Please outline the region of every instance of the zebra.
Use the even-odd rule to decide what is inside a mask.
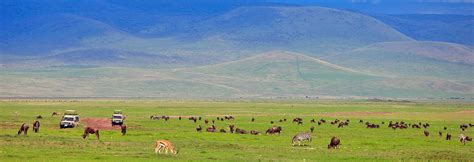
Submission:
[[[293,147],[297,141],[298,142],[298,146],[301,146],[301,142],[306,140],[310,142],[312,141],[311,134],[312,133],[307,132],[303,133],[300,133],[296,135],[292,138],[292,141]]]

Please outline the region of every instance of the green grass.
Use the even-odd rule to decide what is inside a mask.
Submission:
[[[235,101],[147,100],[86,100],[75,102],[41,101],[37,100],[27,101],[15,100],[11,101],[3,100],[0,105],[0,161],[56,161],[71,160],[75,161],[86,160],[128,161],[173,160],[187,161],[192,160],[200,161],[219,160],[223,161],[260,160],[292,161],[339,160],[395,160],[418,159],[443,160],[474,160],[474,147],[473,142],[463,146],[456,139],[460,132],[459,123],[473,123],[474,105],[469,103],[407,103],[348,101],[283,101],[279,100]],[[121,109],[127,116],[128,134],[122,137],[118,130],[101,130],[101,141],[91,138],[84,141],[81,137],[83,125],[79,128],[60,130],[58,126],[60,117],[50,117],[52,111],[63,112],[67,109],[76,109],[80,114],[82,119],[90,117],[110,117],[114,109]],[[181,120],[173,119],[167,122],[160,120],[150,120],[149,115],[159,115],[182,116],[198,115],[213,120],[216,116],[235,115],[236,121],[216,122],[216,128],[227,128],[228,123],[247,130],[257,130],[261,132],[272,126],[270,120],[283,127],[283,133],[279,135],[241,135],[225,133],[197,133],[194,128],[199,124],[206,128],[203,120],[196,124],[186,119]],[[347,128],[341,128],[328,124],[317,126],[313,135],[314,140],[309,146],[295,147],[291,146],[291,138],[295,133],[308,131],[312,124],[308,121],[313,118],[332,120],[336,118],[352,120]],[[368,129],[359,123],[359,119],[376,123],[400,120],[411,122],[429,122],[432,126],[428,129],[432,135],[424,138],[422,129],[391,130],[384,125],[379,129]],[[164,155],[154,155],[154,141],[159,139],[171,140],[179,150],[178,156]],[[16,136],[16,132],[21,122],[32,124],[38,114],[44,115],[40,133],[33,133],[30,128],[29,136]],[[340,149],[330,151],[326,147],[332,135],[340,138],[342,145]],[[453,134],[453,140],[447,141],[437,136],[437,132],[445,126],[449,127],[446,132]],[[279,119],[286,118],[290,120],[295,117],[303,117],[305,124],[301,126],[288,122],[278,123]],[[464,134],[473,136],[474,130],[468,129]],[[254,123],[250,122],[251,117],[257,118]],[[21,114],[17,119],[15,112]]]

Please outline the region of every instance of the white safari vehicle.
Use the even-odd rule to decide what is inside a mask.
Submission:
[[[74,110],[66,110],[66,111],[63,116],[60,122],[60,127],[61,129],[66,128],[73,128],[77,126],[79,121],[79,117],[78,113]]]
[[[111,122],[112,126],[117,125],[122,125],[123,123],[124,117],[121,110],[115,110],[112,116]]]

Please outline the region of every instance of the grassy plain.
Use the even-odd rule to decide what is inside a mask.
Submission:
[[[279,161],[353,160],[405,160],[409,159],[438,160],[474,160],[474,142],[463,146],[457,139],[460,132],[459,123],[474,123],[474,103],[391,102],[344,101],[328,100],[311,101],[305,100],[294,101],[272,100],[237,101],[187,100],[84,100],[61,102],[57,100],[1,100],[0,105],[0,161],[91,161],[95,160],[116,161],[148,161],[152,160],[203,161],[215,160],[222,161],[266,161],[270,160]],[[121,109],[127,117],[126,122],[128,129],[127,136],[122,136],[118,130],[101,130],[101,141],[91,138],[85,140],[81,138],[83,124],[78,128],[61,130],[58,125],[60,117],[51,117],[52,111],[61,112],[68,109],[76,109],[83,118],[109,118],[114,109]],[[263,132],[272,125],[269,121],[275,121],[275,125],[283,126],[283,133],[279,135],[242,135],[226,133],[199,133],[194,130],[197,125],[207,127],[203,120],[194,123],[186,119],[180,120],[173,118],[169,121],[148,119],[150,115],[189,116],[201,116],[205,119],[214,119],[218,116],[233,115],[237,119],[233,121],[216,122],[215,127],[228,129],[227,125],[234,124],[239,128]],[[427,129],[432,134],[428,137],[424,137],[422,129],[393,130],[386,127],[389,120],[398,121],[402,120],[410,123],[427,122],[432,125]],[[172,141],[180,152],[177,156],[153,154],[154,140],[165,139]],[[308,131],[312,124],[316,127],[311,144],[299,147],[291,146],[291,137],[297,133]],[[35,120],[35,116],[40,114],[44,117],[41,121],[40,133],[34,133],[31,129],[27,136],[15,136],[21,123],[26,122],[31,126]],[[318,119],[323,118],[329,121],[337,118],[342,120],[351,119],[349,127],[339,128],[330,124],[317,125],[309,122],[312,118]],[[342,145],[340,149],[328,150],[326,146],[332,136],[340,137]],[[379,124],[386,121],[379,129],[367,129],[364,124],[359,123],[359,119]],[[290,120],[295,117],[303,117],[304,124],[299,126],[289,121],[281,123],[277,120],[285,118]],[[440,130],[444,133],[448,132],[453,134],[453,140],[447,141],[437,135]],[[469,136],[474,136],[474,129],[470,128],[463,132]],[[445,126],[449,127],[446,131],[441,129]],[[252,117],[256,118],[255,122],[250,121]]]

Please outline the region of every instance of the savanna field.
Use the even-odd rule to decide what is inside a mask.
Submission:
[[[0,102],[0,161],[77,161],[81,160],[134,161],[167,160],[192,161],[239,161],[243,160],[254,161],[262,160],[287,161],[346,160],[405,160],[409,159],[438,160],[474,160],[474,143],[470,142],[463,146],[457,138],[461,132],[459,125],[465,123],[474,123],[474,103],[416,102],[382,102],[326,100],[310,101],[257,100],[253,101],[158,100],[4,100]],[[77,110],[82,120],[102,118],[109,119],[115,109],[121,109],[126,116],[127,134],[123,137],[119,129],[100,130],[101,139],[98,141],[93,134],[84,140],[81,136],[83,132],[84,122],[78,127],[70,129],[59,129],[60,116],[51,117],[52,112],[63,112],[70,109]],[[164,139],[171,141],[179,151],[177,155],[158,155],[154,153],[154,141]],[[424,128],[393,129],[386,127],[389,121],[404,121],[408,123],[430,123],[428,138],[423,135]],[[312,135],[313,141],[305,146],[292,146],[291,139],[296,133],[309,132],[311,126],[316,126]],[[31,126],[37,115],[42,115],[40,131],[35,134],[31,128],[26,136],[16,134],[23,121]],[[240,134],[229,134],[229,124],[248,131],[257,129],[262,135]],[[209,133],[204,131],[212,122],[206,125],[204,119],[215,120],[217,129],[225,128],[227,133]],[[337,149],[327,149],[332,136],[340,137],[342,145]],[[283,130],[281,135],[266,135],[265,131],[274,125],[281,126]],[[328,123],[337,119],[350,121],[348,126],[341,128]],[[151,115],[164,115],[171,116],[171,120],[150,120]],[[378,129],[366,129],[365,121],[381,125]],[[235,120],[216,121],[216,117],[222,117],[226,115],[234,116]],[[201,116],[202,120],[196,123],[185,118],[189,116]],[[297,116],[303,118],[303,124],[299,125],[290,121]],[[322,118],[329,122],[319,125],[309,121],[313,118],[317,121]],[[474,136],[474,128],[469,128],[463,132],[470,137]],[[452,134],[453,138],[449,141],[445,140],[446,133]],[[196,132],[197,125],[204,127],[203,132]],[[181,121],[173,116],[184,116]],[[438,131],[442,131],[444,137],[439,137]],[[285,118],[286,122],[278,121]],[[446,126],[447,130],[442,129]]]

